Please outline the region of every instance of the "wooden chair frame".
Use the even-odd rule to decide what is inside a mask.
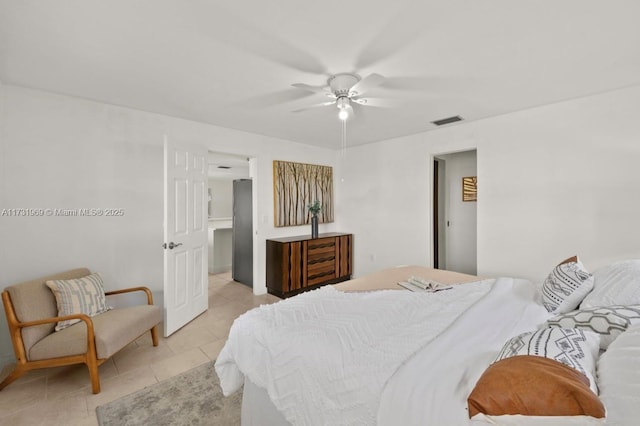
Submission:
[[[98,367],[108,359],[97,359],[94,328],[91,318],[85,314],[76,314],[43,319],[35,321],[23,322],[18,321],[9,293],[5,289],[2,293],[2,299],[4,306],[11,338],[17,362],[14,369],[0,384],[0,391],[30,370],[77,364],[83,363],[87,365],[89,372],[93,394],[98,394],[100,390],[100,383]],[[87,353],[42,360],[31,361],[27,359],[21,332],[22,328],[57,322],[71,319],[78,319],[86,323],[87,335]],[[127,293],[137,291],[142,291],[146,293],[148,305],[153,305],[153,297],[151,291],[144,286],[105,292],[105,296]],[[150,329],[153,345],[158,347],[157,325]]]

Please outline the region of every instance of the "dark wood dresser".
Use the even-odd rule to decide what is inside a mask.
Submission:
[[[335,283],[350,279],[352,272],[353,234],[335,233],[325,233],[316,238],[308,236],[300,236],[266,240],[266,278],[268,292],[277,296],[285,298],[323,285]]]

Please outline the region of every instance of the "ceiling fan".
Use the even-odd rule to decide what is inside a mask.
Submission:
[[[298,83],[291,85],[294,87],[316,93],[322,93],[333,100],[325,102],[296,110],[292,112],[300,112],[315,108],[336,105],[339,111],[338,116],[342,121],[354,116],[353,103],[363,106],[375,106],[380,107],[391,106],[389,103],[378,99],[363,97],[367,91],[382,84],[386,79],[379,74],[373,73],[364,78],[354,73],[339,73],[329,77],[325,86],[314,86],[302,83]]]

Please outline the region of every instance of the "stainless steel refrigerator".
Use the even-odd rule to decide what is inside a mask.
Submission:
[[[251,287],[253,286],[253,239],[252,216],[252,183],[251,179],[239,179],[233,181],[233,212],[232,235],[232,279]]]

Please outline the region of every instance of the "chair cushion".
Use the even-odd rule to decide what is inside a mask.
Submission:
[[[52,291],[56,299],[58,316],[63,316],[82,313],[91,317],[104,312],[109,309],[106,303],[106,298],[102,278],[99,273],[94,273],[84,277],[68,280],[49,280],[45,283]],[[59,331],[80,321],[79,319],[71,319],[58,322],[54,331]]]
[[[160,307],[152,305],[142,305],[115,309],[102,313],[91,318],[94,325],[97,357],[103,359],[109,358],[125,346],[162,321],[162,311]],[[85,322],[81,321],[58,332],[50,334],[35,344],[28,353],[29,361],[80,354],[84,354],[87,350],[86,327]]]
[[[64,280],[78,278],[91,274],[89,270],[85,268],[79,268],[10,286],[5,289],[9,294],[18,321],[23,322],[38,320],[57,316],[57,307],[55,298],[52,292],[44,283],[48,280]],[[56,323],[51,323],[38,326],[22,328],[22,337],[26,353],[28,354],[31,347],[37,342],[54,331]]]

